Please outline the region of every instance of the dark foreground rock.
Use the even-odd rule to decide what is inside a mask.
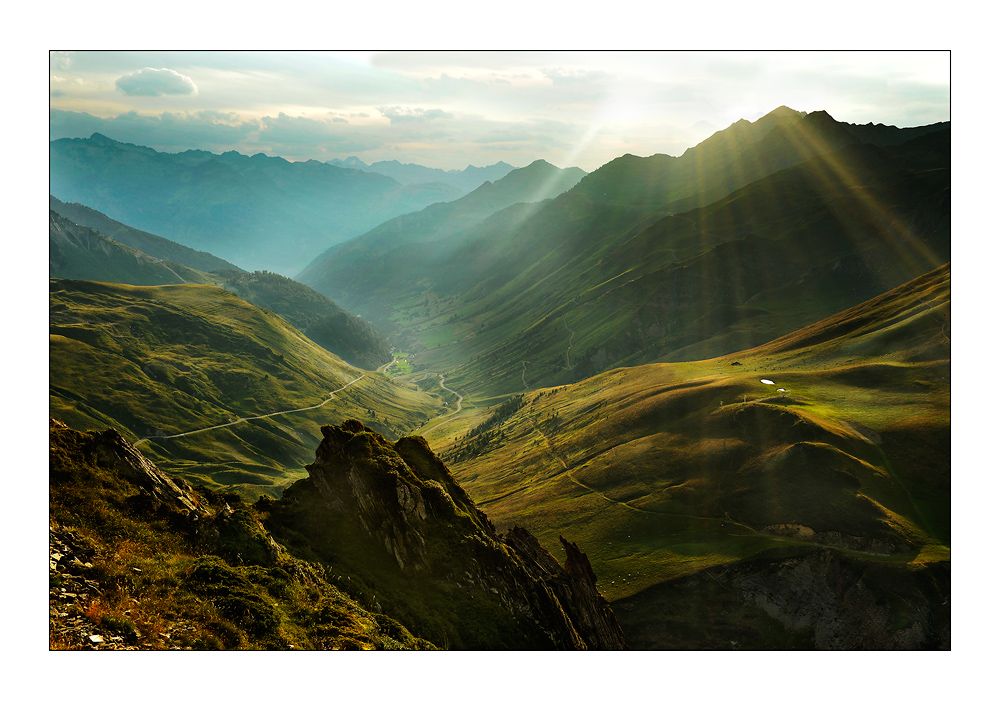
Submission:
[[[353,419],[340,426],[325,426],[315,462],[307,467],[310,477],[287,489],[282,499],[269,507],[268,525],[277,540],[294,552],[308,547],[324,563],[350,577],[380,584],[364,586],[385,610],[416,633],[442,647],[474,649],[625,649],[625,639],[608,604],[598,592],[586,555],[564,540],[568,560],[564,567],[522,527],[500,535],[421,437],[406,437],[393,444]]]

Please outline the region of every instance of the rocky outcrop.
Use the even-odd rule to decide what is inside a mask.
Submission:
[[[292,486],[273,509],[270,523],[291,540],[311,538],[298,523],[323,522],[346,539],[354,528],[374,552],[366,557],[356,541],[351,545],[357,567],[374,566],[379,551],[390,557],[400,572],[411,578],[413,590],[425,592],[424,597],[438,597],[466,613],[455,617],[440,644],[481,648],[490,639],[500,646],[530,649],[625,649],[625,639],[608,604],[596,590],[596,578],[586,556],[572,543],[562,540],[568,557],[564,567],[523,527],[500,535],[421,437],[406,437],[393,444],[355,419],[338,426],[325,426],[315,462],[307,467],[309,479]],[[334,543],[327,552],[328,561],[343,563],[349,555]],[[395,611],[405,623],[421,630],[412,613]],[[505,637],[506,630],[517,631],[514,637]]]
[[[734,568],[726,577],[747,604],[761,610],[790,630],[809,631],[817,650],[912,650],[950,647],[950,619],[945,591],[950,588],[950,564],[940,562],[930,573],[852,561],[829,548],[811,554],[755,566]]]
[[[162,503],[197,514],[207,515],[210,511],[201,504],[198,496],[189,485],[181,481],[170,478],[151,461],[145,457],[132,445],[114,429],[108,429],[96,435],[94,445],[98,463],[117,472],[121,477],[134,484],[151,497]]]
[[[50,417],[50,467],[58,471],[61,458],[60,446],[74,451],[96,466],[110,472],[123,481],[138,488],[148,508],[154,509],[165,506],[178,511],[187,513],[194,519],[211,513],[192,488],[181,480],[172,479],[141,453],[114,429],[83,434],[68,428],[65,423]]]
[[[537,539],[525,528],[515,527],[501,537],[502,542],[511,547],[525,565],[525,572],[533,578],[541,580],[565,612],[573,629],[588,649],[627,649],[625,638],[608,603],[596,589],[596,579],[587,557],[576,545],[559,537],[567,556],[565,564],[560,567],[554,557],[542,548]]]
[[[857,556],[833,548],[817,547],[811,551],[787,557],[759,559],[711,568],[658,586],[614,603],[616,612],[636,648],[663,649],[950,650],[950,563]]]

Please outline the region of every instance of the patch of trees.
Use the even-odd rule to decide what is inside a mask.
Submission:
[[[525,403],[523,394],[517,394],[509,398],[499,405],[490,416],[467,433],[466,438],[472,438],[493,428],[501,424],[516,413]]]
[[[504,431],[500,429],[501,424],[514,415],[525,403],[523,393],[512,396],[499,405],[494,411],[491,416],[470,430],[463,438],[460,444],[449,454],[449,458],[456,460],[475,457],[484,453],[492,444],[501,442],[505,436]]]

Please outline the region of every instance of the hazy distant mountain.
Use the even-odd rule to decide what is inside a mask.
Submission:
[[[185,245],[208,251],[248,269],[269,269],[287,273],[295,272],[332,244],[361,233],[399,214],[419,210],[431,203],[456,199],[462,192],[444,184],[401,185],[387,176],[336,167],[314,161],[295,163],[261,154],[250,157],[232,151],[220,155],[194,149],[176,154],[161,153],[147,147],[120,143],[97,134],[87,139],[60,139],[50,143],[50,194],[62,200],[80,202],[132,227],[155,231]]]
[[[403,184],[438,183],[445,183],[464,192],[471,192],[486,182],[499,180],[516,168],[502,161],[490,166],[480,167],[469,165],[463,170],[447,170],[432,168],[411,163],[403,164],[396,160],[374,162],[370,166],[354,156],[345,159],[333,159],[326,162],[330,165],[376,173],[388,176]]]
[[[88,227],[127,246],[138,249],[151,256],[172,261],[188,267],[207,272],[219,270],[231,270],[237,271],[241,269],[225,260],[204,252],[195,250],[159,236],[124,225],[91,208],[75,203],[65,203],[50,195],[50,210],[81,226]]]
[[[579,168],[560,169],[541,159],[524,168],[514,170],[495,183],[487,182],[471,193],[453,202],[432,205],[419,212],[403,215],[387,222],[361,236],[333,247],[308,266],[297,279],[333,298],[354,300],[358,296],[365,297],[369,293],[364,280],[371,274],[362,263],[398,247],[419,247],[432,240],[439,239],[477,224],[496,212],[516,203],[536,202],[559,195],[577,184],[587,174]],[[441,249],[423,249],[433,255],[441,255]]]
[[[183,284],[187,283],[214,284],[215,280],[202,271],[186,267],[175,262],[160,259],[111,239],[90,228],[78,225],[50,209],[49,246],[49,274],[51,278],[78,279],[141,285]]]

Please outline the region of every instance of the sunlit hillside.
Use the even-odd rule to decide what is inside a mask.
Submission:
[[[831,546],[850,557],[899,564],[948,559],[950,537],[950,268],[945,266],[880,297],[764,346],[706,361],[647,365],[610,371],[576,384],[529,392],[428,435],[480,507],[499,525],[526,524],[550,548],[565,531],[577,533],[582,547],[592,553],[601,591],[613,601],[641,595],[657,585],[716,567],[763,557],[775,558]],[[483,431],[476,428],[508,405],[515,409]]]
[[[76,430],[114,427],[170,472],[195,482],[227,487],[245,494],[266,493],[274,495],[304,473],[302,466],[310,461],[321,425],[359,416],[392,436],[408,434],[437,413],[440,403],[433,395],[401,385],[378,373],[357,369],[307,339],[276,314],[251,305],[218,287],[186,285],[143,287],[54,279],[50,285],[50,413]]]

